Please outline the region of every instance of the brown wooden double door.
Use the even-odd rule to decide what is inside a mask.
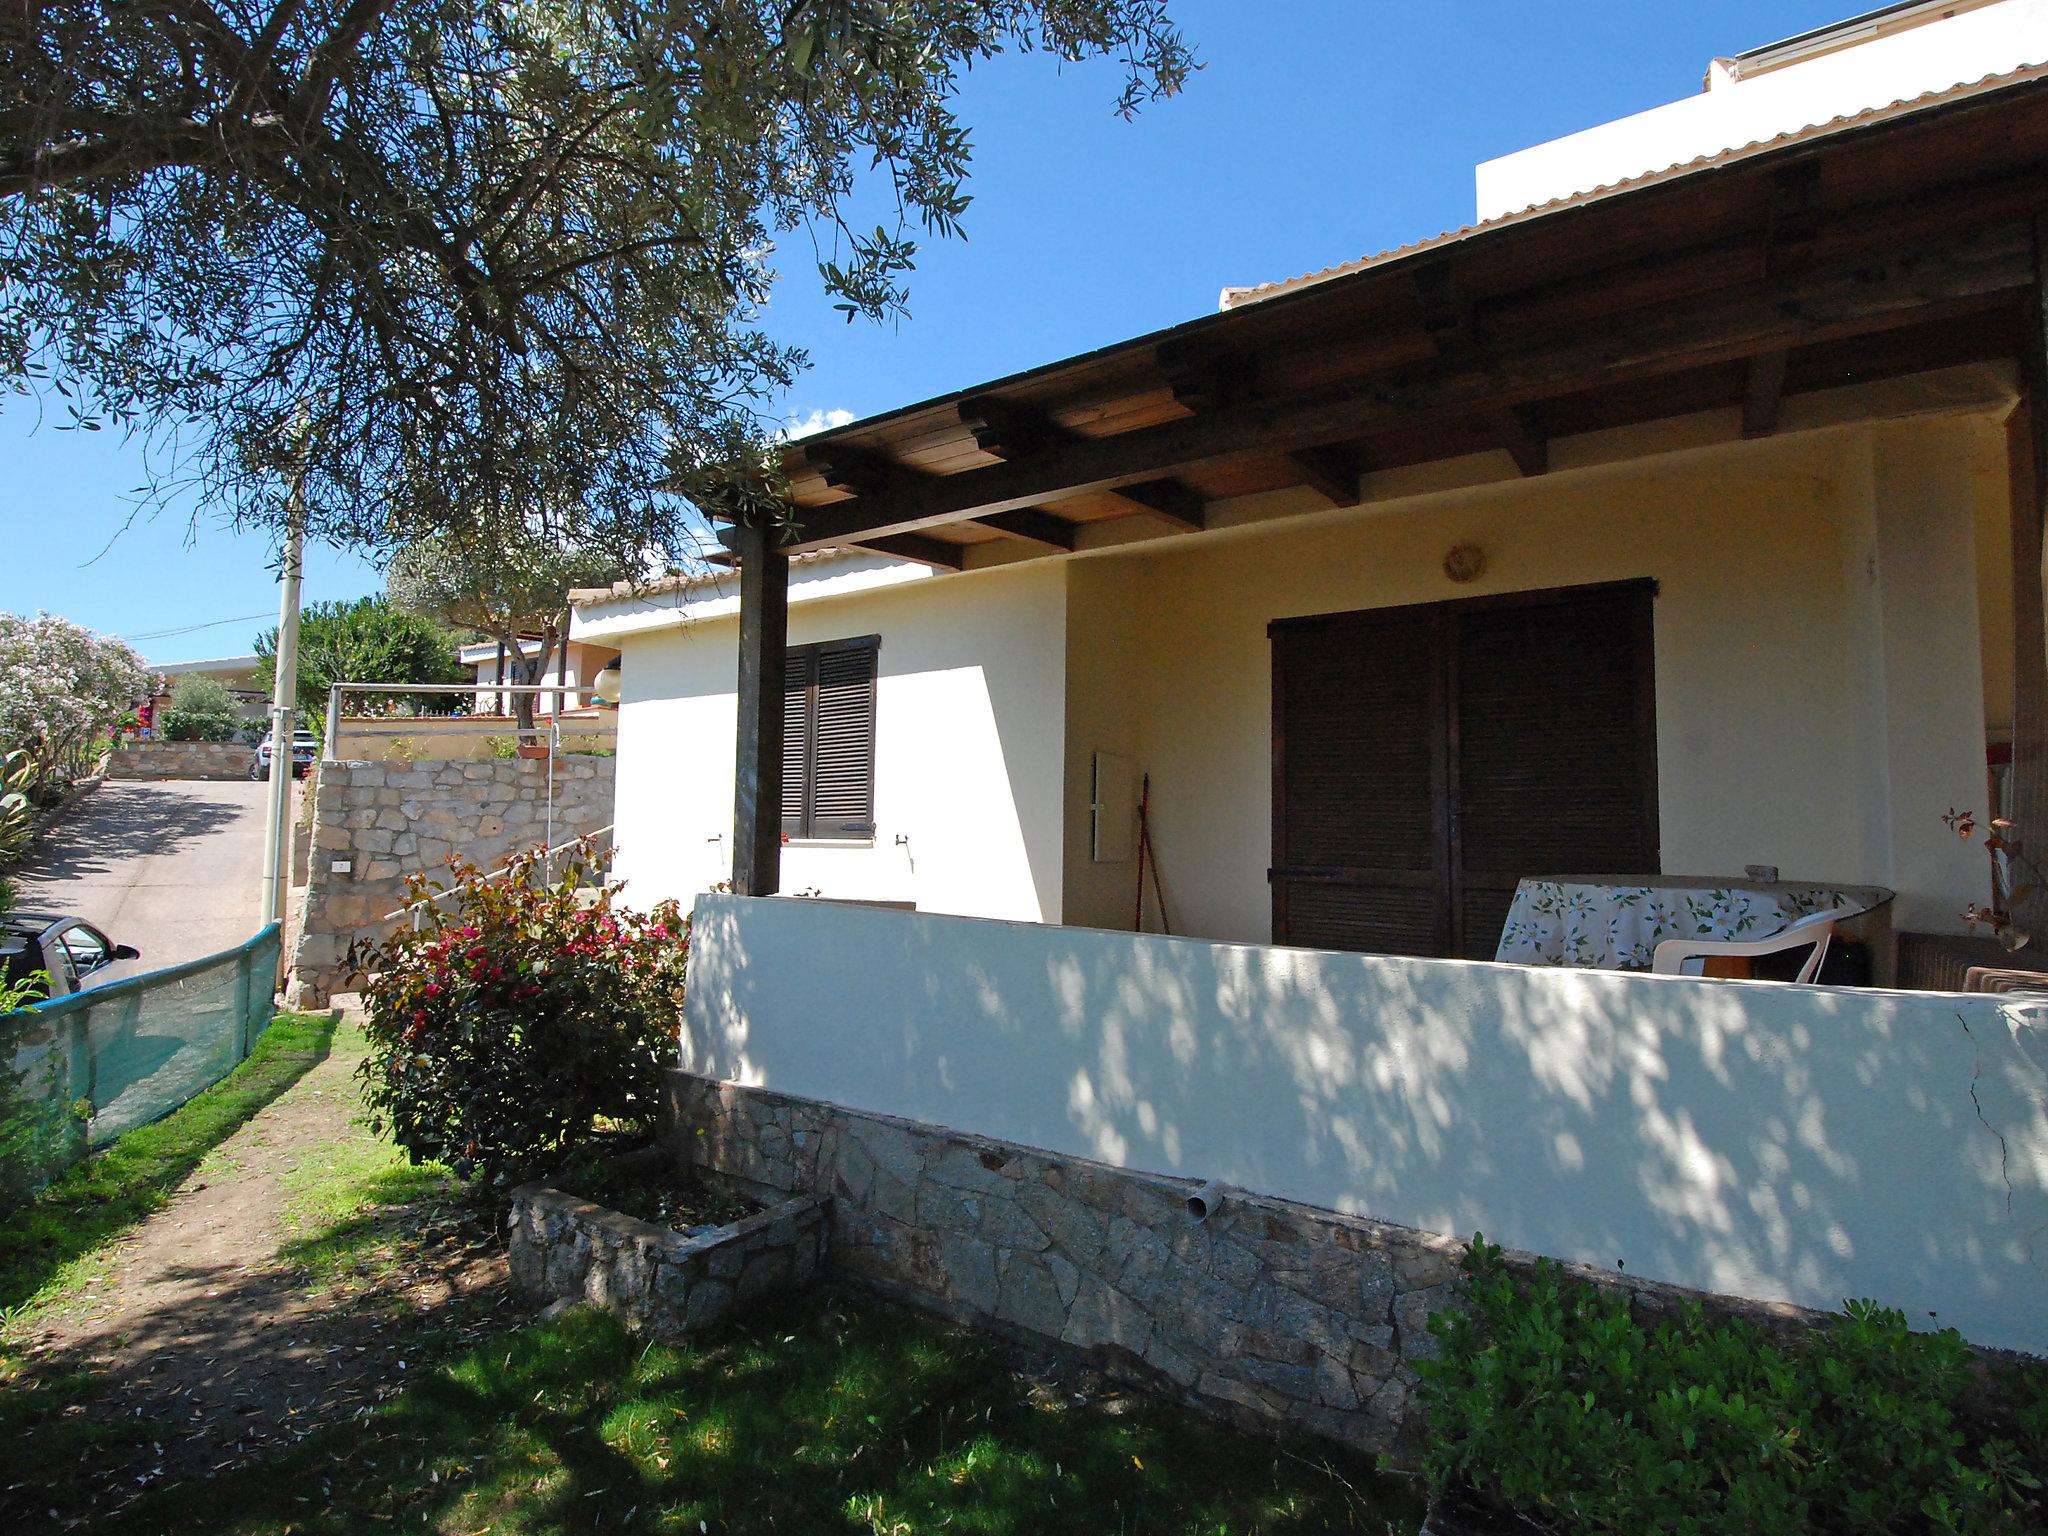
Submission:
[[[1651,581],[1643,581],[1276,621],[1269,626],[1273,655],[1273,930],[1276,943],[1400,954],[1492,958],[1517,881],[1529,875],[1657,871],[1658,850]]]

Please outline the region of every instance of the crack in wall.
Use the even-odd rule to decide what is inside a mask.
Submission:
[[[2013,1212],[2013,1189],[2009,1165],[2009,1148],[2005,1137],[1989,1121],[1985,1115],[1977,1091],[1977,1083],[1981,1073],[1981,1048],[1963,1015],[1959,1012],[1956,1017],[1966,1036],[1971,1040],[1973,1051],[1972,1075],[1969,1086],[1969,1094],[1976,1116],[1997,1141],[2000,1149],[2001,1177],[2005,1186],[2005,1206],[2008,1216]]]

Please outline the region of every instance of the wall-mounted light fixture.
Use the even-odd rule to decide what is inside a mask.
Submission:
[[[1456,583],[1469,583],[1483,573],[1487,564],[1485,552],[1476,545],[1460,544],[1449,550],[1443,560],[1443,571],[1447,578]]]

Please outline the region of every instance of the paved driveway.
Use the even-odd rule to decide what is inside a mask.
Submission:
[[[117,781],[105,784],[37,844],[32,861],[16,876],[18,909],[82,916],[141,953],[140,961],[122,965],[120,974],[151,970],[220,952],[252,936],[261,925],[265,782]]]

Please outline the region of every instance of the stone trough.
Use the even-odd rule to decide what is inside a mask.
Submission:
[[[614,1313],[632,1330],[671,1339],[710,1325],[766,1297],[808,1287],[822,1267],[826,1239],[825,1198],[803,1194],[733,1223],[690,1235],[632,1217],[544,1184],[531,1184],[514,1191],[509,1222],[509,1268],[514,1290],[531,1301],[585,1303]]]

